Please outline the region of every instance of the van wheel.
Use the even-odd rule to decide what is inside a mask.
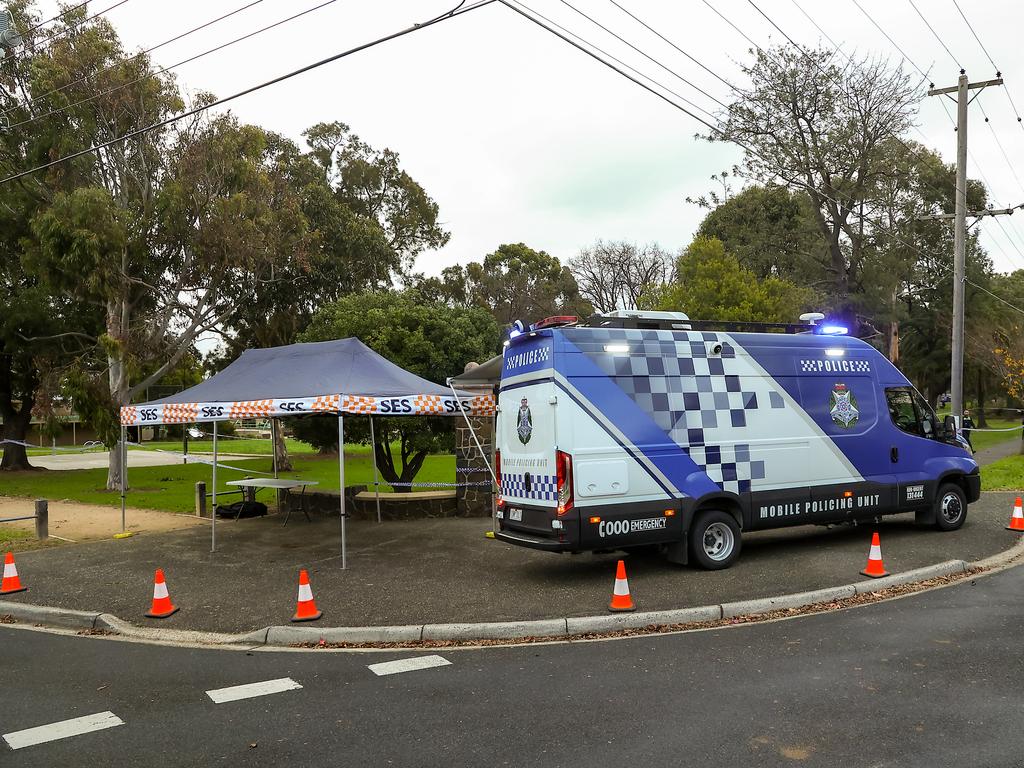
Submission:
[[[741,548],[741,539],[740,528],[732,516],[720,510],[710,510],[699,515],[689,531],[690,551],[694,562],[702,568],[709,570],[717,570],[727,568],[732,565],[739,555]]]
[[[934,510],[935,518],[935,527],[942,531],[951,531],[959,529],[965,521],[967,512],[967,502],[963,491],[957,484],[947,483],[939,487],[936,497]]]

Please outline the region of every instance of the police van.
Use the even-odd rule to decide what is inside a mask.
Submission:
[[[811,314],[810,322],[749,329],[751,325],[700,323],[680,313],[612,313],[580,323],[574,318],[550,318],[527,328],[517,324],[504,348],[498,402],[496,468],[499,486],[497,538],[513,544],[555,552],[603,551],[658,545],[672,562],[717,569],[730,566],[740,553],[742,532],[797,525],[870,521],[886,514],[915,512],[917,521],[948,532],[964,525],[968,504],[980,498],[980,469],[962,443],[951,417],[943,424],[903,374],[872,346]]]

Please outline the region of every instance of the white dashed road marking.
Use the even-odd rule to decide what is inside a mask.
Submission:
[[[118,726],[125,723],[110,711],[103,712],[10,733],[4,734],[3,738],[12,749],[18,749]]]
[[[247,684],[207,691],[206,693],[213,702],[219,704],[232,701],[278,693],[296,689],[301,689],[302,685],[289,678],[282,678],[273,680]]]
[[[368,665],[368,668],[377,675],[381,676],[448,665],[452,663],[438,655],[421,656]]]

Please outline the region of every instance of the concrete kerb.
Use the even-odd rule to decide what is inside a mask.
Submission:
[[[888,588],[966,572],[970,569],[991,570],[1008,566],[1024,554],[1024,535],[1013,546],[996,555],[971,563],[960,560],[952,560],[875,579],[811,591],[752,600],[671,610],[523,621],[356,627],[318,627],[307,624],[268,627],[242,634],[226,634],[153,627],[140,627],[108,614],[0,601],[0,616],[7,615],[21,622],[87,630],[103,630],[123,636],[157,642],[284,647],[300,644],[335,644],[414,643],[424,641],[461,641],[539,638],[550,639],[649,627],[674,626],[769,613],[777,610],[805,607],[878,591]]]

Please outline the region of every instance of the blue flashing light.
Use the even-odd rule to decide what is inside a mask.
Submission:
[[[525,327],[521,319],[514,322],[509,330],[508,337],[510,340],[522,335],[525,333]]]
[[[833,325],[820,326],[818,333],[821,335],[849,335],[849,330],[846,326]]]

